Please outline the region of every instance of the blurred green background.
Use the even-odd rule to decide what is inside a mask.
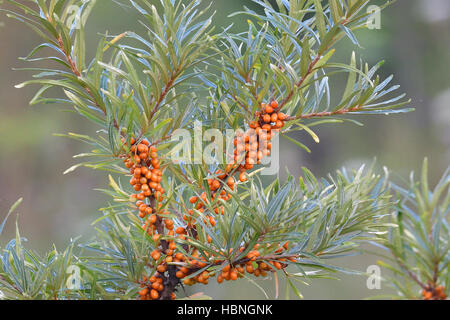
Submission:
[[[318,131],[322,142],[317,146],[308,135],[298,135],[300,139],[313,150],[309,155],[286,141],[282,143],[282,167],[288,167],[291,173],[298,175],[302,166],[310,168],[315,174],[322,176],[343,166],[355,167],[363,163],[371,163],[376,156],[378,167],[386,166],[395,172],[394,179],[406,178],[411,170],[418,170],[424,157],[429,156],[431,181],[435,183],[450,162],[450,0],[400,0],[382,13],[382,26],[380,30],[368,30],[357,32],[362,48],[358,49],[347,39],[339,45],[339,59],[347,63],[353,50],[364,60],[373,65],[380,60],[386,61],[381,71],[383,77],[395,74],[394,82],[400,84],[411,100],[416,112],[390,116],[354,117],[364,123],[364,127],[348,124],[321,127]],[[106,185],[105,173],[80,168],[74,173],[63,176],[63,171],[77,162],[72,156],[87,150],[88,146],[51,135],[64,132],[93,133],[97,128],[75,114],[62,111],[70,106],[52,105],[29,107],[28,103],[37,88],[14,89],[14,85],[29,79],[30,73],[15,71],[11,69],[30,66],[18,59],[39,43],[39,38],[23,25],[0,14],[0,134],[0,222],[16,198],[23,197],[24,201],[19,210],[18,220],[22,235],[28,239],[30,247],[43,253],[53,242],[59,247],[66,246],[68,238],[80,235],[87,240],[93,233],[92,222],[99,214],[97,210],[105,203],[106,197],[93,189]],[[91,58],[101,33],[118,34],[127,30],[141,30],[135,10],[123,10],[111,0],[99,0],[87,25],[88,45]],[[389,292],[385,285],[381,290],[367,290],[365,277],[340,275],[341,281],[325,280],[313,281],[310,286],[300,287],[306,299],[358,299]],[[235,298],[233,299],[265,298],[253,284],[244,281],[223,286],[197,287],[190,292],[202,291],[217,299]],[[212,6],[217,12],[215,18],[218,30],[232,23],[243,31],[246,27],[245,18],[228,18],[228,14],[246,6],[255,7],[251,0],[215,0]],[[362,271],[377,260],[373,256],[361,255],[333,262]],[[1,239],[2,244],[14,234],[15,218],[11,218]],[[263,283],[272,299],[275,295],[273,279]],[[280,297],[284,297],[281,280]]]

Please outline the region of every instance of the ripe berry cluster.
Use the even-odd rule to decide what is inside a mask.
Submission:
[[[250,123],[249,125],[250,129],[243,134],[238,134],[234,142],[235,147],[234,154],[234,161],[231,165],[231,168],[234,168],[235,164],[239,164],[244,158],[245,160],[244,164],[240,164],[237,169],[240,173],[240,181],[245,180],[244,172],[253,168],[254,164],[260,164],[262,159],[270,154],[272,146],[271,141],[273,136],[281,130],[285,126],[285,122],[288,116],[280,112],[276,112],[279,104],[274,100],[270,105],[262,104],[261,110],[256,112],[257,120]]]
[[[427,288],[422,291],[422,295],[424,300],[445,300],[447,297],[445,293],[445,288],[442,286],[438,286],[434,287],[430,285]]]
[[[181,261],[179,254],[174,253],[177,247],[173,240],[160,240],[164,236],[174,237],[174,221],[168,217],[169,212],[162,210],[162,203],[165,191],[161,185],[162,175],[161,167],[156,148],[150,145],[147,140],[143,140],[139,143],[132,137],[130,152],[124,159],[125,166],[130,169],[131,178],[130,183],[134,189],[138,193],[131,196],[139,211],[139,217],[144,220],[142,227],[152,237],[158,247],[151,254],[152,259],[155,261],[157,273],[141,283],[142,289],[139,293],[142,300],[155,300],[159,298],[161,293],[164,289],[164,283],[168,281],[165,274],[168,269],[167,264],[175,260]],[[125,143],[124,137],[121,142]]]
[[[247,254],[245,258],[232,266],[229,264],[222,268],[221,272],[217,277],[217,282],[221,283],[224,281],[236,280],[243,277],[246,272],[257,277],[261,276],[266,277],[268,272],[276,272],[276,270],[280,270],[287,267],[287,261],[295,262],[296,261],[295,257],[282,256],[282,253],[288,249],[289,242],[286,242],[283,246],[279,247],[271,259],[264,259],[259,252],[260,246],[259,244],[255,245],[251,251]],[[246,249],[242,246],[240,249],[241,252]],[[268,245],[266,249],[270,249],[270,245]]]

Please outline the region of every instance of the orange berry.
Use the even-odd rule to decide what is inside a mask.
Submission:
[[[157,217],[156,215],[152,215],[151,217],[150,215],[149,221],[151,224],[155,224],[157,221]]]
[[[167,266],[165,265],[160,265],[157,267],[157,271],[161,273],[165,273],[163,272],[167,271]]]
[[[218,180],[214,180],[211,185],[211,189],[215,191],[216,190],[220,188],[220,182]]]
[[[176,250],[177,246],[176,246],[175,242],[170,242],[169,247],[170,250]]]
[[[154,260],[156,261],[160,259],[161,255],[161,254],[158,250],[154,250],[151,255]]]
[[[189,201],[189,202],[193,204],[197,202],[198,201],[198,197],[194,196],[190,198]]]
[[[154,289],[152,289],[151,292],[151,297],[154,301],[155,300],[159,298],[159,294],[158,291],[157,291]]]
[[[272,109],[273,108],[277,108],[278,106],[278,102],[276,101],[272,101],[271,104]]]
[[[178,234],[183,234],[185,231],[186,230],[182,227],[179,227],[174,231]]]
[[[224,279],[228,281],[229,279],[230,281],[230,272],[226,271],[228,272],[222,272],[222,274],[221,274]]]
[[[158,184],[155,182],[150,182],[149,186],[150,188],[155,190],[156,188],[157,190]]]
[[[185,260],[184,259],[184,255],[180,252],[179,252],[175,254],[176,259],[177,259],[181,261]],[[183,272],[185,273],[184,270]]]
[[[429,300],[432,299],[433,295],[431,291],[425,291],[423,294],[425,300]]]
[[[271,122],[277,122],[278,118],[277,114],[275,113],[274,112],[271,116]]]
[[[139,178],[141,174],[141,170],[140,168],[136,168],[134,171],[134,176],[137,178]]]
[[[143,153],[147,153],[148,151],[148,146],[147,146],[144,144],[139,144],[137,147],[138,152]]]
[[[148,288],[146,288],[142,289],[140,292],[139,290],[139,295],[142,296],[143,296],[147,295],[149,290]]]
[[[157,169],[161,168],[160,167],[159,160],[155,159],[154,158],[151,162],[152,166]]]
[[[268,114],[272,114],[273,112],[274,111],[272,106],[266,106],[264,111]]]

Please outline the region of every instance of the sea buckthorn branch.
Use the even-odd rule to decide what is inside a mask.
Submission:
[[[307,70],[306,74],[303,76],[301,78],[295,85],[295,88],[300,88],[308,76],[310,76],[312,73],[316,64],[319,62],[322,57],[319,53],[310,63]],[[276,112],[277,111],[281,110],[284,106],[290,102],[294,95],[295,91],[293,88],[288,94],[281,102],[277,108]]]
[[[33,61],[32,56],[42,48],[47,47],[54,49],[65,58],[49,58],[67,67],[71,73],[55,69],[50,70],[49,75],[58,76],[62,79],[45,79],[44,74],[40,74],[40,79],[25,82],[17,87],[22,87],[29,84],[42,84],[43,88],[32,98],[32,103],[43,101],[60,101],[60,99],[40,98],[52,86],[62,87],[78,113],[106,128],[113,155],[117,156],[116,147],[119,143],[120,136],[134,136],[137,131],[139,138],[150,133],[156,140],[158,132],[153,129],[158,127],[160,121],[155,122],[154,116],[167,101],[167,94],[174,93],[170,100],[179,99],[187,93],[186,89],[178,90],[175,96],[173,89],[180,86],[192,76],[192,68],[206,59],[205,53],[215,37],[211,35],[211,17],[199,22],[208,12],[208,6],[199,10],[200,2],[193,1],[186,6],[175,5],[172,1],[164,0],[162,4],[165,13],[155,20],[155,15],[159,13],[145,1],[136,1],[132,3],[148,21],[150,39],[146,40],[132,32],[125,32],[115,37],[108,43],[104,38],[99,44],[95,59],[85,68],[85,45],[83,37],[84,24],[92,6],[80,0],[66,5],[61,0],[51,3],[43,2],[27,5],[12,0],[8,1],[24,11],[26,15],[6,10],[11,17],[25,21],[47,42],[35,48],[26,60]],[[166,137],[181,122],[175,117],[171,125],[159,131]],[[134,40],[147,47],[144,49],[127,45],[119,45],[119,40]],[[151,86],[145,86],[137,70],[143,67]],[[180,32],[172,35],[170,29],[159,24],[173,22]],[[112,66],[101,61],[110,48]],[[183,110],[174,103],[176,114],[183,118]],[[74,22],[71,19],[74,6],[79,6]],[[141,115],[140,105],[147,109],[145,115]],[[184,19],[195,12],[195,17]],[[123,65],[126,70],[121,70],[117,65]],[[158,114],[164,118],[168,114]],[[121,82],[119,89],[116,85]],[[89,106],[91,102],[95,108]]]
[[[384,247],[390,251],[393,258],[393,263],[388,263],[384,261],[379,261],[379,265],[389,270],[395,270],[393,275],[396,285],[397,297],[430,300],[445,300],[449,294],[450,275],[448,271],[449,259],[448,252],[450,236],[448,228],[449,200],[450,181],[449,168],[444,174],[434,189],[430,190],[428,182],[428,160],[425,159],[422,166],[421,180],[417,183],[411,174],[410,186],[408,190],[394,184],[392,190],[398,194],[400,201],[395,211],[392,215],[392,220],[400,226],[391,230],[387,236],[382,238]]]
[[[55,6],[51,7],[45,7],[45,2],[38,4],[40,11],[44,13],[45,19],[47,23],[43,24],[39,19],[43,19],[32,7],[21,5],[14,1],[8,1],[23,10],[27,15],[37,19],[35,20],[31,19],[18,13],[6,10],[11,17],[18,19],[25,19],[30,26],[43,38],[48,42],[40,45],[39,44],[25,60],[34,61],[30,58],[42,48],[47,47],[53,49],[63,56],[67,64],[62,60],[58,58],[49,58],[67,67],[76,78],[71,77],[69,74],[56,69],[48,70],[66,81],[61,83],[51,80],[37,80],[24,82],[16,87],[22,87],[28,84],[42,84],[47,86],[38,92],[33,99],[32,103],[38,102],[42,94],[51,86],[57,86],[76,94],[81,93],[75,89],[78,86],[84,89],[88,96],[80,95],[81,99],[88,98],[100,112],[106,115],[107,111],[103,101],[98,93],[94,92],[93,88],[95,88],[87,77],[84,77],[79,67],[84,68],[81,62],[75,62],[75,53],[77,61],[84,61],[84,51],[81,49],[84,44],[84,39],[72,39],[69,35],[70,31],[77,32],[65,25],[66,21],[61,21],[57,14],[62,12],[57,12]],[[58,11],[62,11],[63,17],[70,10],[69,6],[60,6]],[[89,114],[85,109],[82,103],[78,101],[78,108],[83,109],[85,115]],[[90,10],[86,9],[78,14],[88,15]],[[81,22],[78,26],[81,29],[85,28]],[[118,37],[113,42],[117,41],[122,37]],[[44,99],[47,101],[52,101],[52,99]],[[115,125],[118,128],[117,122]]]
[[[57,41],[59,45],[59,49],[61,50],[65,57],[67,62],[70,64],[71,70],[75,76],[79,77],[83,77],[81,73],[78,69],[75,62],[71,56],[66,52],[64,42],[61,36],[58,36],[58,37]],[[103,101],[100,102],[93,93],[91,89],[86,85],[83,86],[83,87],[91,98],[94,105],[102,111],[105,116],[107,115],[107,111],[104,105]],[[116,130],[120,129],[118,124],[117,119],[113,118],[113,125]],[[122,34],[123,36],[126,34]],[[51,20],[48,21],[51,22]],[[119,39],[118,37],[117,40]]]
[[[356,227],[361,221],[360,215],[352,217],[349,213],[357,211],[367,216],[368,221],[374,221],[375,217],[381,213],[385,199],[382,193],[374,195],[374,191],[381,192],[373,187],[378,185],[377,180],[373,180],[373,176],[370,172],[365,175],[355,174],[356,180],[350,176],[343,174],[341,184],[334,184],[334,179],[330,181],[333,188],[328,183],[324,183],[324,187],[311,186],[304,194],[285,192],[285,187],[276,190],[260,190],[265,194],[272,194],[272,201],[278,202],[279,197],[284,199],[277,210],[271,225],[261,225],[266,231],[262,233],[246,222],[245,216],[257,220],[271,210],[258,207],[259,203],[258,197],[251,197],[255,200],[240,205],[241,213],[232,231],[232,238],[240,238],[241,230],[246,230],[248,236],[234,251],[222,245],[216,246],[216,240],[212,246],[202,242],[198,247],[196,240],[189,237],[179,241],[184,249],[186,244],[194,249],[190,254],[184,254],[185,250],[176,253],[171,262],[166,261],[167,255],[152,253],[158,260],[148,261],[150,269],[160,268],[160,263],[167,265],[168,270],[164,268],[155,273],[146,275],[138,282],[141,287],[140,294],[144,299],[158,296],[158,298],[172,298],[177,277],[187,284],[200,283],[208,283],[213,276],[219,282],[238,279],[249,273],[257,277],[268,275],[279,270],[289,272],[286,267],[293,264],[308,265],[307,260],[300,259],[324,251],[333,252],[333,249],[342,254],[340,245],[336,245],[341,237],[346,239],[346,244],[353,239],[345,233],[339,234],[343,229],[340,224],[334,225],[323,224],[324,219],[317,219],[319,207],[326,213],[331,206],[338,206],[330,211],[339,211],[340,206],[347,207],[348,203],[341,203],[337,196],[342,192],[346,193],[346,198],[358,197],[364,206],[352,209],[346,213],[347,219],[342,222]],[[291,236],[289,243],[270,240],[278,233],[296,231],[305,234],[309,228],[319,230],[332,227],[332,232],[336,237],[326,241],[320,241],[324,246],[300,252],[295,248],[297,243],[305,240]],[[114,265],[121,250],[125,250],[123,258],[119,256],[121,261],[129,261],[126,251],[141,245],[118,246],[119,242],[112,244],[102,242],[102,246],[86,246],[98,250],[103,250],[105,258],[99,260],[98,265]],[[99,237],[112,236],[135,241],[128,230],[134,224],[117,223],[106,233],[100,233]],[[289,224],[292,230],[279,230],[279,224],[290,216],[299,218],[306,216],[312,217],[306,220],[322,226],[316,227],[309,223],[305,225],[297,220]],[[127,288],[129,281],[124,283],[122,288],[117,279],[111,286],[116,294],[108,297],[130,298]],[[119,278],[111,274],[116,267],[119,274],[125,273],[127,264],[122,262],[108,271],[106,277]],[[142,168],[148,165],[140,157],[134,163],[131,156],[127,163]],[[160,240],[159,245],[164,246],[172,240],[168,235],[155,240]],[[135,143],[138,156],[147,150]],[[155,229],[157,234],[161,234],[161,225],[157,219]],[[149,205],[158,208],[157,202],[150,197]],[[100,280],[99,267],[92,269],[98,274],[94,277]],[[313,236],[307,242],[315,243],[319,240]],[[244,211],[244,207],[255,208],[251,213]],[[242,201],[234,196],[230,204]],[[289,185],[289,190],[297,190],[297,186]],[[218,228],[225,221],[218,219]],[[377,206],[368,205],[376,199]],[[90,264],[88,263],[83,267],[90,271]],[[162,213],[160,217],[165,218],[169,215]],[[76,293],[72,292],[70,297],[77,297]],[[323,193],[325,185],[329,193]],[[177,269],[173,278],[174,265]],[[226,229],[231,227],[225,222]],[[164,229],[168,226],[164,221]],[[119,219],[118,215],[112,218]],[[332,268],[324,265],[326,269]],[[98,292],[98,297],[103,296]],[[228,239],[224,239],[225,245]],[[294,204],[296,198],[298,203]]]
[[[325,53],[343,33],[338,25],[351,34],[350,23],[363,19],[354,16],[357,10],[352,2],[346,9],[345,19],[331,8],[296,0],[289,2],[300,10],[292,10],[286,5],[278,10],[261,1],[255,1],[267,10],[265,15],[250,14],[263,22],[261,29],[250,23],[249,35],[212,35],[211,20],[197,21],[207,11],[199,10],[199,1],[191,1],[185,5],[169,0],[162,0],[163,15],[147,0],[132,1],[132,5],[147,19],[148,39],[131,32],[120,35],[107,44],[100,43],[96,58],[85,72],[83,46],[77,37],[74,42],[68,34],[81,35],[65,25],[58,17],[68,15],[63,0],[56,0],[57,6],[47,6],[45,1],[38,1],[39,12],[30,9],[31,15],[39,21],[43,13],[50,23],[42,26],[54,39],[45,35],[46,45],[55,46],[65,59],[56,60],[71,70],[70,76],[59,71],[64,80],[39,81],[45,86],[61,86],[80,113],[104,127],[108,137],[97,143],[104,152],[106,141],[110,144],[113,156],[122,160],[134,192],[128,199],[128,193],[118,182],[110,193],[116,203],[104,209],[104,216],[98,221],[107,229],[98,233],[99,241],[85,247],[101,254],[82,261],[90,280],[89,284],[96,297],[135,298],[150,300],[174,299],[182,285],[207,284],[214,276],[218,282],[240,279],[249,273],[257,277],[280,271],[290,276],[289,265],[305,266],[314,270],[334,270],[322,260],[353,250],[366,235],[380,231],[379,217],[391,204],[384,190],[374,189],[381,178],[371,172],[338,173],[339,182],[320,183],[305,169],[306,183],[295,184],[291,176],[284,185],[277,180],[265,188],[247,174],[266,157],[270,155],[272,138],[300,114],[290,103],[300,89],[316,90],[310,85],[328,75],[327,68],[350,71],[348,89],[361,88],[347,97],[337,111],[319,110],[320,100],[304,115],[304,119],[358,111],[355,106],[368,105],[371,112],[389,110],[374,103],[388,82],[371,81],[375,69],[362,73],[354,64],[342,65],[329,63],[332,53]],[[228,44],[228,50],[223,51],[224,64],[220,66],[221,74],[207,84],[220,93],[212,105],[225,109],[211,111],[211,106],[197,105],[196,109],[208,123],[215,123],[213,116],[226,111],[223,102],[230,98],[242,108],[241,113],[228,110],[230,122],[220,128],[250,127],[236,136],[231,163],[213,170],[207,169],[205,165],[189,166],[187,172],[178,174],[176,165],[157,155],[164,149],[161,145],[178,127],[186,127],[184,96],[192,90],[191,83],[181,86],[199,72],[192,69],[211,57],[206,54],[218,37]],[[101,104],[106,120],[92,112],[86,101]],[[316,10],[306,29],[303,23],[302,8]],[[119,40],[138,40],[138,47],[115,44]],[[109,64],[103,63],[103,53],[110,48],[113,52]],[[98,279],[103,279],[106,290],[95,290]],[[178,198],[173,196],[175,187],[183,192]],[[332,18],[321,21],[329,8]],[[279,104],[276,100],[286,96],[290,98]],[[324,74],[313,78],[314,73],[319,70]],[[83,290],[72,295],[83,297]],[[45,91],[45,87],[37,94],[36,99]],[[353,235],[355,230],[365,235]],[[385,103],[391,108],[392,100]],[[319,49],[311,49],[317,43]]]
[[[151,78],[153,84],[151,97],[156,98],[153,102],[153,108],[149,111],[148,122],[152,121],[171,89],[178,85],[177,80],[191,66],[197,64],[197,59],[206,49],[210,41],[208,37],[210,18],[203,23],[198,23],[198,18],[207,11],[198,12],[196,17],[187,21],[183,18],[197,9],[199,2],[192,2],[187,6],[182,8],[178,5],[175,10],[168,10],[173,16],[165,17],[178,25],[180,31],[185,30],[182,40],[173,38],[169,33],[161,34],[154,39],[164,39],[168,41],[160,47],[156,45],[150,48],[155,55],[169,55],[172,65],[161,68],[161,64],[155,64],[155,58],[139,56],[148,60],[155,70],[148,69],[147,74],[153,76],[155,71],[159,70],[160,76]],[[144,225],[147,230],[159,244],[160,251],[155,250],[152,256],[156,258],[162,252],[167,253],[166,261],[172,256],[166,251],[175,249],[173,241],[159,239],[166,236],[173,236],[173,220],[162,216],[168,212],[160,212],[160,203],[163,199],[164,189],[159,185],[162,174],[155,149],[146,139],[135,145],[136,139],[131,138],[131,154],[118,154],[119,158],[125,157],[124,161],[133,176],[130,182],[139,193],[133,198],[138,199],[139,215],[142,219],[148,216]],[[53,29],[48,31],[56,37],[56,44],[65,58],[72,73],[78,78],[82,76],[72,55],[78,53],[76,60],[84,59],[77,48],[73,48],[70,39],[66,36],[68,32],[66,25],[57,23],[58,19],[53,19],[52,7],[43,7],[39,2],[40,10],[45,14]],[[158,288],[153,288],[142,298],[173,298],[173,289],[178,282],[173,280],[173,267],[164,263],[156,264],[160,274],[157,278],[161,280]],[[125,78],[139,94],[146,92],[140,83],[133,77],[136,73],[123,51],[119,50],[119,55],[128,69],[129,74],[125,74],[116,68],[103,64],[102,67]],[[85,89],[87,93],[106,115],[111,110],[106,110],[103,101],[99,102],[90,86],[80,81],[80,85]],[[158,48],[166,48],[169,41],[177,45],[185,43],[184,47],[180,47],[176,55],[171,52],[157,52]],[[121,134],[129,137],[135,128],[126,124],[127,131],[120,130],[119,125],[114,117],[113,121],[115,129]],[[120,104],[119,98],[109,92],[110,88],[102,88],[103,93],[110,99],[111,104]],[[172,73],[160,93],[156,90],[158,87],[156,83],[173,69]],[[162,29],[154,23],[159,21],[154,20],[155,11],[149,16],[151,24],[156,32]],[[117,37],[104,48],[109,48],[120,38],[127,36],[136,37],[131,33],[124,33],[121,37]],[[163,5],[168,8],[173,6],[173,2],[165,1]],[[140,131],[145,132],[148,124],[144,123]],[[195,28],[190,28],[189,24],[197,20]],[[73,100],[78,102],[77,96],[69,96]],[[146,96],[140,95],[142,101],[147,101]],[[195,35],[191,32],[198,31],[198,28],[202,28]],[[125,138],[122,138],[122,144],[126,144]],[[99,46],[99,51],[104,50],[103,46]],[[55,31],[61,27],[62,33]],[[146,11],[139,8],[141,13]],[[143,137],[140,133],[138,140]],[[169,274],[164,273],[168,268]],[[76,95],[78,91],[72,90]],[[177,112],[182,116],[183,112]],[[141,41],[146,45],[146,41]],[[190,42],[188,47],[186,42]],[[160,139],[165,139],[167,135]]]
[[[226,50],[222,50],[224,69],[222,76],[223,80],[217,87],[240,106],[245,118],[253,117],[260,103],[269,93],[273,100],[281,100],[275,111],[283,110],[290,115],[288,127],[298,121],[318,117],[326,117],[356,112],[360,114],[385,114],[411,111],[412,109],[398,109],[409,103],[409,100],[396,103],[405,96],[403,95],[389,99],[380,100],[384,95],[383,88],[387,86],[391,79],[381,82],[378,77],[372,79],[380,64],[364,72],[357,68],[354,55],[350,64],[344,64],[329,62],[336,50],[331,48],[340,40],[348,36],[354,43],[356,38],[352,36],[352,31],[363,27],[367,15],[361,11],[367,3],[351,4],[342,12],[327,3],[323,8],[330,8],[328,19],[323,20],[323,12],[305,22],[300,22],[302,18],[301,9],[315,11],[317,8],[309,3],[297,3],[295,6],[300,12],[291,11],[289,6],[280,4],[278,8],[263,3],[266,14],[260,15],[249,9],[245,13],[259,23],[249,22],[251,37],[234,37],[224,34],[222,43]],[[349,72],[347,84],[341,103],[334,109],[328,105],[323,111],[322,102],[318,100],[311,104],[305,98],[311,99],[324,96],[313,84],[336,73]],[[337,68],[337,72],[328,72],[328,68]],[[330,91],[328,81],[324,89]],[[305,105],[310,105],[309,110],[304,110]],[[274,44],[274,39],[280,39],[279,43]],[[320,76],[313,77],[320,71]],[[309,28],[304,27],[307,22]]]

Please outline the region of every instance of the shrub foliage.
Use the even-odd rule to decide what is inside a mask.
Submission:
[[[448,188],[448,175],[440,182],[433,196],[429,195],[425,178],[422,192],[414,186],[412,194],[398,187],[400,201],[395,198],[386,175],[378,175],[373,168],[351,171],[341,170],[325,179],[318,179],[305,167],[299,180],[291,175],[283,182],[276,176],[268,183],[262,183],[260,163],[270,155],[275,138],[283,137],[309,152],[308,147],[288,135],[293,131],[306,131],[317,143],[320,139],[313,130],[314,126],[350,121],[360,124],[350,117],[356,114],[376,115],[409,112],[404,94],[394,94],[400,86],[390,84],[393,77],[382,79],[376,74],[383,63],[371,66],[356,58],[356,52],[344,63],[335,58],[336,43],[344,39],[359,46],[355,31],[366,27],[371,15],[366,9],[371,0],[277,0],[273,5],[266,1],[254,0],[260,10],[245,9],[234,14],[248,20],[248,30],[235,33],[230,25],[215,31],[211,8],[198,0],[182,1],[162,0],[157,5],[148,0],[129,0],[118,4],[137,10],[146,34],[128,31],[118,35],[102,35],[93,58],[88,57],[85,39],[85,24],[95,1],[36,0],[22,1],[8,0],[14,9],[1,9],[10,17],[25,23],[42,38],[42,42],[22,59],[39,65],[53,63],[54,67],[26,68],[35,72],[33,79],[16,86],[39,85],[31,104],[70,104],[75,112],[98,126],[97,136],[69,133],[64,135],[90,144],[91,151],[75,156],[88,159],[68,169],[66,174],[81,166],[108,171],[109,186],[102,190],[112,197],[95,222],[97,236],[89,242],[72,241],[63,252],[54,248],[42,258],[24,247],[20,234],[3,248],[0,260],[0,290],[7,299],[171,299],[182,295],[185,285],[206,284],[214,278],[219,282],[244,278],[261,288],[254,277],[283,276],[286,282],[286,298],[292,292],[301,298],[297,284],[316,278],[324,278],[341,269],[329,263],[329,259],[354,254],[361,242],[376,241],[390,250],[401,270],[383,263],[398,275],[411,278],[434,298],[443,296],[448,284],[448,197],[438,205],[440,197]],[[203,134],[213,129],[224,137],[228,131],[238,132],[231,146],[231,159],[225,161],[230,146],[216,143],[213,161],[172,160],[182,149],[191,153],[191,146],[174,139],[182,129]],[[393,281],[400,294],[408,298],[418,295],[409,282]],[[340,78],[342,72],[348,79],[339,99],[330,82]],[[194,155],[210,147],[213,138],[194,140]],[[63,97],[48,97],[48,92],[55,87],[62,89]],[[418,215],[409,208],[408,201],[416,203]],[[398,212],[390,219],[394,207]]]

